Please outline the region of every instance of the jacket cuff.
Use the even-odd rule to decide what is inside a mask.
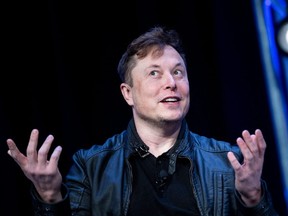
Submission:
[[[275,211],[273,206],[271,197],[268,191],[267,186],[265,181],[261,180],[261,184],[262,196],[259,203],[257,205],[250,207],[247,206],[242,200],[240,195],[238,191],[236,191],[236,196],[237,204],[238,208],[243,215],[267,215],[273,215],[277,216],[278,215]]]
[[[70,202],[69,199],[69,190],[65,184],[62,184],[61,188],[61,192],[63,196],[63,200],[59,202],[55,203],[47,203],[43,201],[37,192],[34,186],[32,186],[31,190],[32,200],[32,204],[35,216],[69,216],[67,215],[71,216]]]

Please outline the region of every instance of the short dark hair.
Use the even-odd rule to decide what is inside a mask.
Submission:
[[[135,65],[135,60],[134,56],[136,55],[138,59],[142,59],[146,57],[152,49],[156,47],[156,51],[163,54],[164,47],[168,45],[172,46],[180,55],[183,58],[185,65],[186,63],[185,55],[179,35],[176,31],[172,29],[168,30],[164,27],[157,26],[153,27],[132,41],[128,46],[125,52],[122,56],[118,64],[118,69],[117,67],[119,78],[120,76],[121,81],[127,83],[132,86],[133,85],[131,76],[131,72]]]

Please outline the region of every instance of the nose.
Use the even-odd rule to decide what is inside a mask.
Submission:
[[[176,89],[176,83],[175,79],[172,74],[168,73],[165,77],[164,80],[165,84],[165,88],[167,89],[171,89],[172,90]]]

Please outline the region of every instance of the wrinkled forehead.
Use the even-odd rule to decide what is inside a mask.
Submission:
[[[187,68],[186,67],[185,63],[182,57],[176,49],[171,46],[166,46],[160,49],[158,47],[154,47],[147,52],[145,57],[139,58],[140,57],[136,55],[135,54],[133,64],[131,61],[130,67],[131,65],[131,69],[135,67],[140,64],[144,67],[151,67],[151,65],[157,66],[160,67],[167,66],[172,67],[181,66],[185,68]]]
[[[154,45],[148,46],[138,51],[138,52],[135,57],[139,59],[142,59],[148,56],[150,56],[154,58],[158,58],[162,56],[164,52],[165,49],[171,46],[160,44],[162,45],[156,44],[158,45]]]

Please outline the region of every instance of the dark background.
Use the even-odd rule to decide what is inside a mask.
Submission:
[[[121,96],[119,85],[120,81],[116,72],[118,61],[130,41],[154,25],[163,25],[177,30],[181,35],[187,55],[191,94],[191,108],[187,118],[191,130],[199,134],[235,143],[236,138],[241,135],[242,130],[247,129],[253,132],[257,128],[262,129],[268,145],[265,158],[263,177],[267,182],[276,208],[280,215],[285,215],[285,205],[279,160],[272,125],[261,57],[252,3],[248,1],[217,0],[195,1],[186,0],[170,1],[135,0],[127,1],[58,1],[11,1],[3,3],[4,17],[2,21],[2,63],[0,93],[0,145],[2,197],[0,215],[16,216],[25,214],[32,215],[29,192],[30,184],[16,163],[7,154],[6,138],[14,139],[20,150],[25,153],[32,128],[39,128],[41,143],[51,132],[55,137],[53,148],[58,145],[63,145],[63,150],[59,163],[60,170],[64,176],[70,166],[72,154],[78,149],[88,147],[96,143],[101,144],[110,136],[125,129],[131,116],[131,110]]]

